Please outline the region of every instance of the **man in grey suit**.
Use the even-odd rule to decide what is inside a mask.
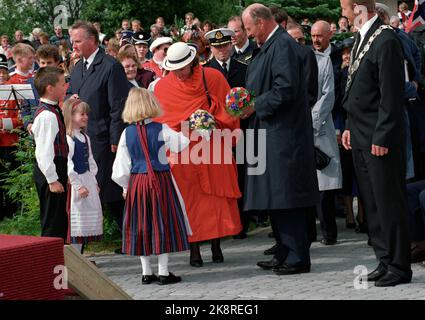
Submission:
[[[121,230],[124,205],[121,188],[111,180],[113,162],[120,136],[124,128],[121,116],[130,87],[123,68],[119,62],[110,56],[106,55],[103,49],[99,47],[98,32],[91,23],[81,21],[75,23],[72,27],[73,49],[81,58],[71,75],[69,93],[78,95],[80,99],[88,103],[91,108],[88,125],[87,132],[91,140],[94,158],[99,168],[97,178],[100,189],[100,195],[102,203],[107,204],[119,227]]]
[[[255,104],[246,110],[242,118],[249,118],[249,127],[257,135],[262,128],[266,130],[266,151],[264,155],[266,164],[265,173],[250,174],[253,168],[248,164],[245,186],[244,210],[260,210],[270,213],[272,224],[277,231],[278,247],[272,260],[260,262],[257,265],[266,270],[272,269],[277,275],[285,275],[310,272],[311,265],[307,232],[307,223],[308,211],[319,202],[318,185],[314,157],[312,121],[311,114],[307,99],[307,89],[300,46],[292,39],[282,27],[278,26],[268,8],[260,4],[254,4],[245,9],[242,18],[248,35],[255,38],[259,48],[255,50],[247,71],[246,88],[255,94]]]

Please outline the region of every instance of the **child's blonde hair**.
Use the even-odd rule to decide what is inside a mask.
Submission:
[[[62,110],[63,110],[64,122],[65,122],[66,132],[69,136],[73,137],[73,132],[72,115],[78,112],[85,113],[89,114],[88,113],[90,112],[90,108],[88,104],[78,99],[72,98],[70,98],[64,102]]]
[[[35,55],[35,51],[34,48],[29,45],[22,43],[18,43],[12,48],[12,52],[13,60],[17,61],[17,59],[24,57],[29,57],[27,56]]]
[[[125,123],[135,123],[144,119],[157,117],[162,114],[161,108],[158,102],[155,97],[144,88],[132,88],[129,93],[122,116]]]

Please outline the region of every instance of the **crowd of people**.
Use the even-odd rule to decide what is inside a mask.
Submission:
[[[399,16],[392,16],[388,7],[373,0],[341,0],[342,15],[337,23],[318,19],[311,24],[307,19],[297,22],[279,8],[252,4],[239,16],[230,17],[224,26],[207,20],[202,23],[190,12],[185,14],[185,27],[168,26],[161,16],[148,28],[143,28],[140,21],[125,19],[112,38],[102,33],[100,22],[77,21],[65,34],[60,26],[55,26],[52,38],[36,27],[28,40],[17,30],[13,47],[6,35],[1,37],[0,58],[0,84],[31,84],[36,99],[2,101],[0,105],[0,158],[16,166],[14,154],[19,136],[14,130],[21,128],[35,140],[34,179],[39,197],[42,236],[61,237],[82,253],[86,243],[101,240],[103,232],[103,211],[107,207],[120,229],[123,246],[115,252],[141,257],[143,285],[155,282],[168,285],[182,280],[168,270],[168,253],[190,250],[190,266],[203,267],[200,243],[210,240],[213,263],[224,263],[219,239],[229,236],[244,240],[250,227],[270,222],[275,244],[263,253],[273,259],[256,264],[279,275],[310,272],[310,245],[317,240],[316,219],[320,221],[321,243],[326,246],[338,244],[337,215],[346,218],[346,227],[368,235],[368,244],[374,248],[379,265],[367,278],[378,286],[391,286],[412,281],[411,263],[425,261],[425,113],[421,49],[405,30],[410,12],[404,3],[400,5]],[[218,150],[212,139],[202,135],[195,141],[185,135],[184,123],[200,108],[212,115],[217,129],[240,130],[246,138],[252,132],[257,142],[265,128],[267,141],[264,147],[247,145],[248,139],[236,141],[230,146],[220,139]],[[260,174],[248,174],[255,167],[249,163],[179,162],[180,153],[206,152],[207,159],[223,153],[232,154],[240,143],[259,156],[264,153],[265,171]],[[237,118],[228,114],[225,103],[229,89],[241,86],[254,94],[253,103]],[[1,190],[1,212],[11,216],[18,209]],[[360,5],[366,7],[368,19],[358,26],[354,23]],[[158,255],[158,276],[150,269],[150,255]],[[335,34],[346,34],[338,41],[334,41]]]

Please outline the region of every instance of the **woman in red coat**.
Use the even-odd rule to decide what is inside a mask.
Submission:
[[[211,161],[198,164],[192,156],[189,161],[173,161],[172,171],[183,197],[193,234],[189,239],[191,246],[190,265],[197,267],[202,266],[203,262],[200,254],[199,241],[211,240],[213,262],[219,263],[224,261],[220,246],[220,238],[237,234],[241,229],[237,200],[241,195],[238,186],[236,165],[233,159],[229,162],[222,161],[218,164],[212,163],[213,156],[217,152],[226,155],[231,155],[231,145],[225,145],[222,139],[213,151],[213,139],[203,139],[191,142],[189,149],[190,155],[203,146],[209,150],[208,155]],[[196,59],[196,49],[180,42],[174,44],[169,48],[167,57],[164,61],[163,67],[171,72],[157,83],[154,92],[162,107],[164,114],[155,121],[165,123],[175,131],[182,132],[182,122],[187,121],[194,112],[200,109],[206,110],[213,115],[218,129],[239,129],[239,118],[233,118],[226,113],[224,104],[226,95],[230,89],[224,76],[217,70],[210,68],[202,68]],[[208,90],[210,99],[207,98],[206,87]],[[204,83],[203,76],[205,77],[206,89]]]

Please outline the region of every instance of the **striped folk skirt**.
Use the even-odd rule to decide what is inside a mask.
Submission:
[[[159,183],[160,188],[159,192],[150,187],[149,179],[147,173],[142,173],[132,174],[130,178],[125,207],[125,214],[123,224],[123,252],[129,255],[138,256],[144,256],[157,255],[165,253],[185,251],[189,249],[189,246],[186,225],[183,210],[179,200],[178,194],[174,186],[170,171],[154,172],[155,176]]]

